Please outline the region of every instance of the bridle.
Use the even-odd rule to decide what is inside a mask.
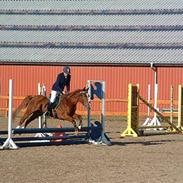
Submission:
[[[83,104],[86,108],[90,107],[90,105],[88,99],[87,100],[88,103],[87,104],[83,101],[85,101],[85,96],[83,95],[89,93],[86,91],[81,91],[80,93],[82,98]]]

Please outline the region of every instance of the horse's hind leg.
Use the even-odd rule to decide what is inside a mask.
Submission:
[[[31,114],[28,114],[26,112],[20,120],[17,127],[15,128],[20,128],[21,127],[24,122],[25,124],[26,119],[28,119]]]
[[[77,114],[74,114],[73,117],[75,120],[79,120],[79,124],[78,129],[81,130],[82,124],[82,116]]]
[[[23,116],[20,120],[17,127],[16,128],[20,127],[20,125],[21,127],[23,123],[24,124],[28,118],[29,118],[33,115],[33,111],[29,109],[27,109]]]
[[[25,122],[24,127],[25,128],[26,128],[28,124],[39,116],[40,115],[34,113],[28,117]]]

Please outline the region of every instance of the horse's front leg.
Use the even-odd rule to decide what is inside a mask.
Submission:
[[[64,118],[64,120],[69,121],[73,124],[75,131],[75,132],[78,136],[79,131],[79,128],[77,127],[75,119],[72,117],[68,116]]]
[[[78,129],[81,130],[82,124],[82,116],[75,113],[73,116],[73,117],[75,120],[79,120],[79,124]]]

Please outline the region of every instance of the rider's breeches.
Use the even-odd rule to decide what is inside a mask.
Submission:
[[[55,99],[56,99],[57,91],[52,90],[51,93],[50,102],[53,103],[54,103]]]

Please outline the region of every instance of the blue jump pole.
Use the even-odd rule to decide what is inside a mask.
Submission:
[[[79,139],[83,139],[87,138],[87,134],[83,134],[85,135],[73,135],[57,136],[53,136],[37,137],[12,137],[12,140],[15,141],[36,141],[40,140],[38,141],[45,140],[55,140],[64,139],[62,140],[73,139],[77,140]],[[5,138],[1,138],[0,141],[3,142],[7,139]]]
[[[12,134],[24,134],[39,133],[45,133],[60,132],[75,132],[75,129],[73,128],[21,128],[17,129],[12,129]],[[89,128],[87,127],[82,127],[80,131],[81,132],[88,132],[89,130]],[[8,134],[8,131],[0,131],[1,136],[3,134]]]

